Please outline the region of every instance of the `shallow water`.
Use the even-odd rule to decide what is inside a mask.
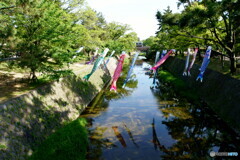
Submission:
[[[118,159],[142,159],[146,160],[159,159],[211,159],[209,154],[211,151],[218,152],[238,152],[240,155],[239,148],[240,144],[239,137],[233,131],[204,104],[192,104],[185,99],[178,97],[171,87],[164,84],[160,84],[160,89],[150,89],[153,79],[149,76],[144,68],[149,67],[146,62],[138,61],[134,69],[134,75],[132,79],[125,88],[120,88],[128,70],[126,68],[123,75],[118,82],[118,93],[108,92],[109,88],[99,94],[92,103],[84,112],[80,117],[84,117],[88,120],[89,140],[90,144],[87,159],[107,159],[111,160]],[[235,159],[237,157],[224,157],[227,158]]]

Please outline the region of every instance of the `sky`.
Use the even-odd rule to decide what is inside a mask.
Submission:
[[[102,13],[105,18],[107,22],[113,22],[111,21],[119,22],[123,24],[129,24],[133,30],[133,31],[137,33],[140,40],[143,40],[151,36],[154,36],[156,31],[157,31],[158,25],[156,24],[158,24],[157,20],[155,16],[158,10],[162,12],[163,11],[168,8],[166,7],[170,5],[170,9],[174,12],[180,12],[181,8],[177,10],[177,1],[179,0],[86,0],[89,6],[97,11]]]

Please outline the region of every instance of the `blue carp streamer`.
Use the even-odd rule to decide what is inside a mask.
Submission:
[[[200,70],[200,72],[196,80],[197,82],[198,80],[199,79],[202,83],[203,79],[203,76],[205,71],[207,67],[210,62],[211,51],[212,47],[210,46],[208,46],[207,50],[204,57]]]
[[[124,88],[126,84],[129,80],[131,76],[135,63],[139,54],[139,52],[136,52],[133,59],[132,58],[132,62],[129,69],[126,79],[125,78],[123,86]]]

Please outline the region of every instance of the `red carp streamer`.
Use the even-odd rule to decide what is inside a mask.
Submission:
[[[113,76],[113,80],[112,84],[110,88],[110,91],[114,90],[115,92],[117,90],[117,86],[116,85],[117,81],[121,74],[123,66],[123,64],[125,56],[125,52],[123,52],[120,57],[118,63],[117,67],[116,68]]]
[[[156,71],[159,66],[163,64],[173,51],[174,52],[176,51],[172,49],[164,56],[164,57],[160,59],[154,67],[150,68],[150,70],[154,70],[154,73]]]

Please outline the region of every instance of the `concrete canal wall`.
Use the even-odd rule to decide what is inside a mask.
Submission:
[[[170,57],[164,64],[164,68],[170,72],[175,76],[185,81],[188,87],[195,90],[198,95],[225,121],[233,128],[240,133],[240,80],[235,79],[231,77],[212,70],[211,69],[207,69],[204,75],[204,78],[202,84],[200,81],[196,82],[197,75],[199,74],[199,70],[200,66],[195,64],[191,70],[191,77],[182,76],[185,64],[185,61],[174,57]]]
[[[91,77],[88,82],[82,80],[83,76],[91,71],[92,66],[86,66],[83,70],[74,72],[76,74],[61,79],[57,82],[52,83],[31,91],[28,93],[12,99],[0,104],[0,160],[17,160],[26,159],[28,155],[31,155],[34,148],[47,138],[46,137],[52,133],[58,128],[70,121],[75,120],[92,100],[107,83],[111,80],[111,76],[116,68],[116,60],[112,58],[109,62],[106,70],[102,65],[102,69],[98,69]]]

